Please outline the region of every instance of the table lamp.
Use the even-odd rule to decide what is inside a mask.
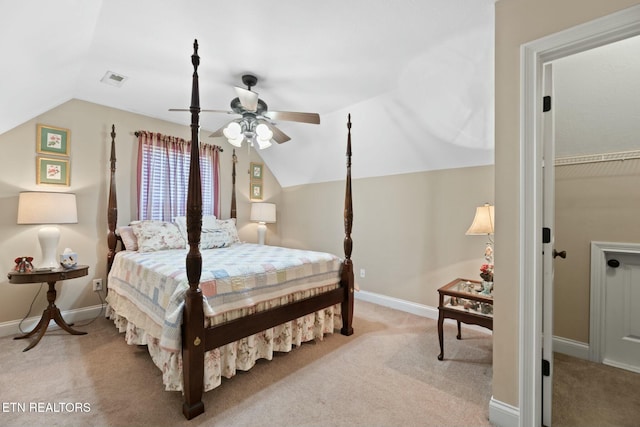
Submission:
[[[258,222],[258,243],[261,245],[265,245],[266,223],[276,223],[276,205],[272,203],[252,203],[251,208],[250,216],[250,220],[253,221]]]
[[[476,208],[475,216],[471,225],[465,235],[488,235],[488,241],[486,245],[484,257],[486,261],[486,264],[482,266],[481,271],[482,271],[481,276],[486,282],[493,282],[493,267],[494,261],[493,241],[491,237],[494,233],[494,207],[486,202],[484,205]]]
[[[43,259],[35,264],[37,268],[58,268],[59,264],[56,255],[60,234],[58,227],[49,224],[77,223],[76,195],[71,193],[43,192],[22,192],[19,194],[17,224],[48,224],[40,228],[38,235]]]

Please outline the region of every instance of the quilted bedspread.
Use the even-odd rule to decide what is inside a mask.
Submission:
[[[243,307],[251,306],[295,292],[310,290],[339,282],[341,260],[334,255],[327,253],[237,242],[229,247],[201,251],[203,263],[200,285],[205,298],[204,305],[205,316],[213,316]],[[168,351],[179,351],[181,347],[181,337],[180,330],[185,294],[189,287],[185,269],[186,249],[175,249],[152,252],[142,252],[124,251],[117,253],[108,278],[109,293],[108,302],[120,306],[114,308],[123,313],[127,312],[126,305],[131,304],[145,314],[154,327],[146,328],[161,331],[160,346]]]

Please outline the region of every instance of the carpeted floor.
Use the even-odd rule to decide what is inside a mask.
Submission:
[[[591,362],[561,354],[555,352],[554,359],[554,374],[552,420],[553,427],[596,427],[619,426],[635,427],[640,426],[640,374],[601,364]]]
[[[0,349],[0,425],[7,426],[394,426],[488,426],[488,407],[491,394],[492,362],[492,339],[490,334],[463,327],[463,340],[455,340],[455,326],[445,325],[445,360],[440,362],[436,357],[439,352],[436,321],[360,301],[356,301],[353,336],[329,335],[322,342],[306,344],[287,354],[279,354],[271,361],[261,361],[251,370],[224,381],[222,386],[205,394],[206,413],[187,422],[181,414],[181,394],[163,390],[160,372],[152,362],[144,347],[128,347],[111,322],[101,318],[87,326],[75,326],[88,332],[87,336],[72,336],[60,331],[50,331],[34,349],[24,353],[25,342],[2,337]]]

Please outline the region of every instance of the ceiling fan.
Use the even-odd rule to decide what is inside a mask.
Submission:
[[[230,103],[231,111],[223,110],[200,110],[204,112],[211,112],[231,114],[237,114],[242,116],[233,120],[210,135],[210,137],[216,137],[225,136],[232,145],[240,147],[243,140],[247,140],[251,144],[256,143],[261,149],[269,147],[272,139],[279,144],[290,140],[289,136],[276,127],[272,121],[290,121],[314,124],[320,124],[319,114],[315,113],[275,111],[269,111],[266,103],[260,98],[258,94],[250,89],[256,85],[258,80],[256,76],[250,74],[242,75],[242,81],[248,88],[234,87],[237,95]],[[180,111],[173,108],[171,111]]]

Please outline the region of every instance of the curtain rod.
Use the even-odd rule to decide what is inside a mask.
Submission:
[[[139,137],[141,133],[140,131],[135,131],[134,134],[137,137]],[[224,152],[224,149],[222,147],[218,146],[217,146],[220,152]],[[204,144],[206,144],[207,143],[201,142]],[[206,145],[210,145],[212,144],[208,144]]]

